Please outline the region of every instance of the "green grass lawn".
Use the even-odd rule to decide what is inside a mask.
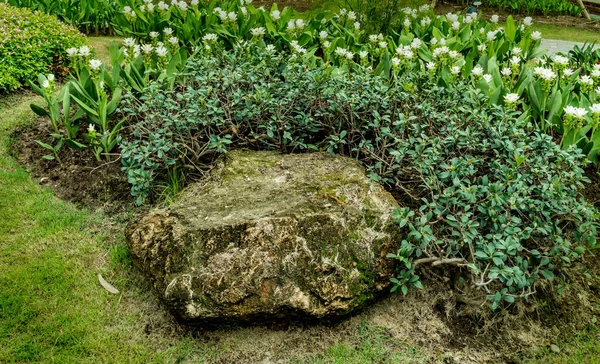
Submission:
[[[567,27],[563,27],[546,24],[534,24],[533,29],[541,32],[543,37],[543,38],[561,40],[577,42],[595,42],[600,43],[600,33],[581,29]]]

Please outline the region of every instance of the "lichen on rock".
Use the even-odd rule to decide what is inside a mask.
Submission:
[[[380,186],[370,181],[359,163],[349,158],[321,153],[284,155],[273,152],[232,151],[223,158],[208,180],[191,186],[168,208],[155,210],[127,227],[126,238],[135,264],[145,273],[174,315],[183,321],[199,323],[206,321],[268,321],[297,318],[310,319],[337,318],[360,308],[389,288],[389,280],[394,274],[394,262],[385,256],[396,250],[400,232],[392,217],[398,202]]]

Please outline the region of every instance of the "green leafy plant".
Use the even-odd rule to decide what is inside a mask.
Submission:
[[[55,17],[38,12],[33,12],[28,9],[19,9],[0,2],[0,27],[3,31],[3,35],[0,39],[0,91],[12,91],[33,80],[40,74],[54,74],[57,78],[66,75],[68,71],[66,59],[66,50],[71,47],[78,47],[86,42],[85,37],[74,28],[59,22]]]
[[[330,151],[352,157],[362,162],[373,179],[386,185],[401,197],[402,208],[394,215],[406,236],[397,253],[389,256],[399,261],[398,277],[394,278],[395,290],[407,292],[409,287],[421,287],[419,271],[428,267],[448,267],[445,271],[461,279],[456,284],[466,297],[490,300],[493,308],[535,294],[540,279],[553,280],[555,270],[576,260],[588,246],[595,246],[597,211],[579,197],[584,181],[581,155],[573,147],[563,151],[549,136],[528,128],[528,115],[512,111],[514,107],[490,105],[488,97],[481,91],[469,88],[457,79],[455,85],[437,86],[426,70],[405,75],[403,82],[367,70],[335,75],[325,63],[308,68],[287,56],[275,55],[259,47],[249,50],[241,46],[232,52],[189,61],[184,85],[172,92],[150,85],[140,99],[128,98],[125,104],[137,122],[133,138],[122,142],[123,169],[127,171],[139,202],[148,197],[155,180],[163,180],[175,166],[192,171],[208,170],[214,159],[231,148],[272,149],[288,152]],[[419,85],[419,92],[415,91],[409,84]]]

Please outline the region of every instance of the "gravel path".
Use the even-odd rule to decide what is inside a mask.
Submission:
[[[551,56],[560,53],[568,54],[569,51],[576,45],[583,47],[584,43],[573,42],[560,40],[542,39],[541,46],[542,49],[547,49],[548,51],[547,55]],[[596,44],[595,48],[600,48],[600,45]]]

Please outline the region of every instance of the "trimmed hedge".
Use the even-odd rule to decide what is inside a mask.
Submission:
[[[36,79],[39,73],[53,73],[58,77],[66,75],[68,71],[66,55],[66,49],[83,45],[87,42],[85,37],[77,29],[59,22],[56,17],[39,12],[33,12],[28,9],[17,8],[0,3],[0,58],[0,92],[12,91],[25,85],[27,81]]]

